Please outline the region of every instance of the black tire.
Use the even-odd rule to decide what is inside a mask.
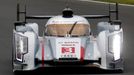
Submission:
[[[27,75],[25,71],[14,71],[13,74],[16,75]]]

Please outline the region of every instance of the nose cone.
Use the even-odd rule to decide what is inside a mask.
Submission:
[[[63,15],[63,17],[68,18],[74,17],[73,16],[73,12],[71,8],[65,8],[62,13]]]

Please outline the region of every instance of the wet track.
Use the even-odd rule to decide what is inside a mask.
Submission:
[[[11,60],[12,48],[12,34],[13,24],[15,20],[16,22],[16,1],[14,0],[0,0],[0,75],[13,75],[12,70]],[[124,44],[123,55],[125,63],[124,68],[125,68],[124,73],[116,75],[133,75],[134,73],[134,40],[133,42],[134,36],[134,21],[133,23],[134,17],[134,7],[130,7],[120,6],[119,8],[120,14],[120,18],[122,21],[122,26],[124,30]],[[28,10],[28,14],[32,14],[53,15],[61,14],[61,11],[65,8],[66,2],[65,0],[37,0],[31,1],[33,0],[28,0]],[[101,14],[108,13],[108,6],[103,4],[98,4],[94,3],[84,2],[76,0],[72,0],[69,4],[70,7],[74,10],[75,14]],[[90,68],[88,72],[84,72],[84,69],[77,70],[75,71],[71,71],[74,70],[70,68],[69,72],[68,69],[64,70],[58,70],[60,71],[56,72],[58,75],[58,72],[62,71],[63,74],[69,73],[78,74],[84,74],[84,73],[88,74],[89,71],[89,75],[90,74],[92,70]],[[42,35],[43,27],[46,21],[44,20],[37,21],[35,20],[33,21],[37,22],[40,26],[40,35]],[[95,27],[96,23],[97,22],[102,20],[89,20],[93,28]],[[48,74],[50,73],[54,74],[51,69]],[[36,73],[35,73],[31,75],[41,75]],[[97,73],[97,71],[93,72],[96,73]],[[43,70],[45,71],[45,67]],[[105,75],[109,75],[108,73]]]

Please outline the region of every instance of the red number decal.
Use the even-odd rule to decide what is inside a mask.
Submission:
[[[61,52],[62,50],[63,55],[65,53],[75,53],[75,48],[73,47],[62,47]]]

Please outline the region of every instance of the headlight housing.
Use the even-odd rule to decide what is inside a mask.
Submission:
[[[15,54],[16,60],[17,60],[21,62],[23,61],[23,55],[27,53],[28,53],[28,38],[27,37],[17,33],[15,33]]]
[[[119,32],[111,33],[108,40],[109,49],[108,47],[110,54],[111,52],[114,56],[114,60],[116,60],[120,59],[121,51],[122,49],[123,37],[122,31],[117,31]]]

